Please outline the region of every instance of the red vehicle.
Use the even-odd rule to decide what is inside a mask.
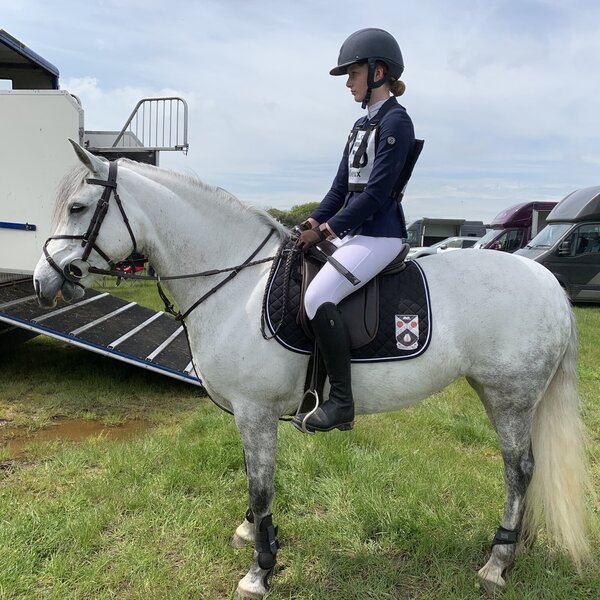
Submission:
[[[543,202],[539,201],[522,203],[512,206],[499,213],[489,225],[492,229],[478,241],[474,248],[494,249],[511,253],[523,247],[545,227],[547,217],[557,202]]]

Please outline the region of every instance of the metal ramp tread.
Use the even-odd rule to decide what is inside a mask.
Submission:
[[[0,285],[0,348],[3,336],[19,328],[53,337],[85,349],[197,385],[202,385],[192,367],[191,354],[183,326],[170,316],[115,297],[106,292],[86,289],[84,298],[67,305],[62,299],[54,308],[44,309],[38,305],[31,279]]]

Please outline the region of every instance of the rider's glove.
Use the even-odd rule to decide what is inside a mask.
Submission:
[[[305,253],[310,247],[323,241],[326,239],[327,235],[323,230],[319,229],[319,226],[311,229],[303,231],[299,236],[295,244]]]

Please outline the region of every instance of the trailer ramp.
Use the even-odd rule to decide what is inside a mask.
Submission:
[[[61,301],[53,308],[43,309],[38,304],[32,280],[28,279],[0,285],[0,348],[10,346],[17,339],[38,334],[43,334],[93,352],[106,356],[196,385],[202,385],[192,366],[191,354],[183,326],[173,318],[162,312],[158,312],[100,291],[87,289],[83,298],[70,304]]]

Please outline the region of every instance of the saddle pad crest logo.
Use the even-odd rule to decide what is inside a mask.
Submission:
[[[418,315],[395,315],[395,329],[396,345],[399,350],[413,350],[417,349],[419,340],[419,319]]]

